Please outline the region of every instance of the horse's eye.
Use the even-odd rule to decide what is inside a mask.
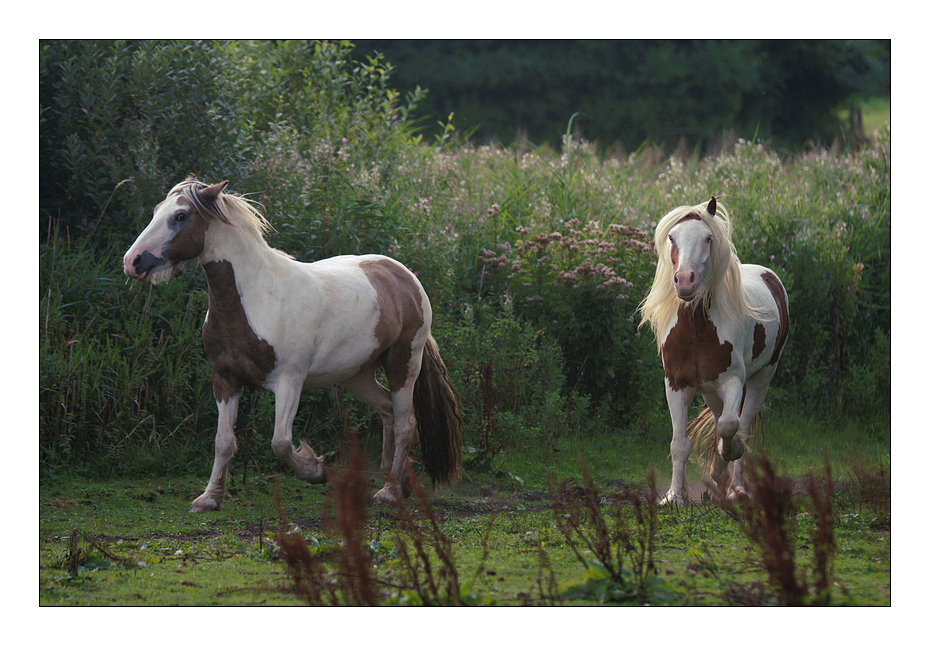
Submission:
[[[668,237],[669,242],[673,243],[674,245],[674,240],[670,234]]]
[[[181,212],[176,215],[175,220],[178,222],[182,222],[186,220],[189,214],[185,212]]]
[[[712,241],[712,236],[707,236],[706,241],[709,245]]]

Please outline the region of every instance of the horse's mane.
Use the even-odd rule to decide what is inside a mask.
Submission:
[[[199,212],[250,234],[262,245],[269,248],[264,236],[274,228],[260,210],[256,203],[242,196],[222,190],[214,202],[206,202],[199,193],[209,186],[191,175],[172,189],[169,194],[181,194],[191,201],[195,208]],[[277,249],[272,250],[279,255],[292,259],[290,255]]]
[[[672,228],[688,215],[696,216],[711,229],[714,240],[701,284],[690,306],[703,308],[706,312],[713,303],[726,319],[735,320],[752,318],[761,320],[762,316],[746,299],[742,283],[741,265],[731,238],[732,225],[725,207],[717,203],[715,215],[711,215],[708,209],[709,201],[699,205],[678,207],[662,218],[655,229],[654,244],[658,258],[654,282],[648,295],[640,305],[642,319],[640,326],[648,322],[656,337],[657,343],[661,351],[662,335],[681,304],[673,285],[674,271],[668,237]]]
[[[244,197],[223,190],[214,202],[207,202],[202,199],[200,192],[209,186],[192,175],[176,185],[168,194],[181,194],[191,201],[199,212],[233,226],[254,232],[259,238],[264,239],[264,235],[273,229],[270,223],[253,202]]]

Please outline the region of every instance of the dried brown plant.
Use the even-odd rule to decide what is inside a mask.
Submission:
[[[751,542],[761,549],[763,565],[768,575],[770,584],[780,604],[791,606],[829,603],[833,555],[836,549],[833,508],[834,490],[829,462],[825,453],[825,475],[821,479],[809,474],[802,488],[809,498],[814,526],[810,536],[814,553],[808,577],[795,559],[796,529],[796,518],[802,509],[802,501],[795,491],[795,483],[788,477],[777,473],[775,466],[764,454],[745,459],[745,479],[749,497],[740,501],[739,506],[727,505],[743,522],[743,528]]]

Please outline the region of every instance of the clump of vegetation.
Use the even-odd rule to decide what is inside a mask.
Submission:
[[[752,543],[761,549],[763,566],[768,574],[770,583],[781,605],[794,605],[829,604],[832,581],[831,569],[836,543],[834,532],[833,499],[834,493],[829,461],[825,456],[825,474],[822,483],[809,474],[804,483],[804,490],[807,494],[813,523],[809,537],[813,553],[808,572],[796,562],[795,536],[800,505],[793,480],[778,473],[773,463],[765,455],[745,459],[745,480],[749,497],[741,501],[738,507],[744,530]]]
[[[454,558],[453,542],[443,531],[436,515],[430,508],[428,496],[419,480],[410,472],[412,494],[423,520],[418,520],[401,500],[389,513],[394,524],[391,540],[373,540],[368,515],[371,494],[366,475],[367,462],[363,458],[358,444],[353,437],[348,462],[344,469],[331,471],[331,495],[334,518],[329,525],[330,541],[325,549],[309,544],[299,533],[289,530],[280,500],[276,497],[279,516],[279,526],[275,540],[282,560],[294,584],[294,592],[311,605],[341,605],[362,606],[385,605],[443,606],[475,605],[492,601],[472,592],[470,583],[463,581]],[[484,562],[483,558],[477,567],[479,572]]]
[[[654,277],[649,239],[656,220],[676,205],[700,203],[715,193],[733,214],[736,243],[742,262],[770,265],[784,281],[791,301],[792,332],[767,401],[772,408],[810,417],[858,419],[880,443],[890,434],[890,127],[883,128],[854,153],[839,146],[778,150],[764,142],[722,136],[712,155],[645,145],[626,155],[582,139],[572,119],[557,147],[475,143],[448,122],[434,141],[420,136],[415,112],[423,92],[403,96],[391,87],[392,66],[379,55],[353,62],[351,43],[44,41],[40,44],[39,450],[42,474],[182,473],[209,458],[216,420],[208,364],[201,356],[200,329],[207,301],[201,274],[192,272],[156,289],[124,282],[119,259],[171,185],[193,171],[203,178],[230,179],[230,186],[260,202],[274,226],[269,242],[306,262],[338,253],[378,252],[395,257],[416,272],[434,305],[434,330],[462,404],[471,467],[493,471],[516,455],[543,457],[566,451],[581,434],[637,441],[668,427],[655,345],[638,335],[635,307]],[[361,443],[378,442],[378,421],[365,406],[342,402],[333,391],[306,394],[294,426],[312,445],[335,446],[346,422],[358,430]],[[239,461],[263,471],[278,463],[262,434],[274,424],[271,397],[249,393],[242,399]]]
[[[674,589],[658,577],[654,556],[657,525],[657,499],[654,472],[650,468],[646,478],[646,491],[622,483],[615,492],[600,495],[586,466],[581,462],[582,480],[580,486],[564,482],[551,493],[553,497],[552,510],[556,526],[577,559],[585,569],[583,580],[562,585],[561,594],[569,598],[594,598],[598,603],[634,600],[641,602],[668,602],[674,600]]]
[[[890,472],[883,461],[872,459],[867,459],[861,456],[855,456],[849,466],[847,479],[848,484],[840,504],[847,509],[853,509],[857,512],[871,517],[870,523],[874,528],[890,529],[891,523],[891,479]]]
[[[630,419],[637,412],[642,413],[641,402],[649,401],[644,392],[652,362],[642,360],[650,355],[651,343],[639,334],[636,309],[651,284],[649,279],[655,260],[650,233],[642,229],[621,224],[590,221],[584,224],[576,217],[561,224],[560,230],[544,233],[533,233],[522,224],[515,229],[519,237],[513,245],[508,242],[498,244],[496,250],[482,249],[478,264],[488,268],[498,290],[513,296],[516,313],[555,339],[562,352],[566,381],[598,401],[609,401],[623,419]]]

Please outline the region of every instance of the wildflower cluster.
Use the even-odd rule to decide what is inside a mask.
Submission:
[[[625,412],[633,411],[639,387],[634,383],[650,356],[637,331],[635,309],[651,285],[655,257],[649,232],[636,227],[613,223],[606,226],[595,220],[584,223],[578,218],[570,218],[555,231],[535,234],[522,225],[516,227],[517,240],[482,249],[477,262],[492,276],[492,283],[498,290],[513,296],[515,310],[554,337],[563,352],[568,381],[597,398],[610,397]]]
[[[637,275],[640,268],[639,259],[654,256],[649,233],[639,228],[618,224],[610,224],[604,232],[599,222],[594,221],[584,225],[575,217],[563,224],[562,231],[532,234],[524,225],[515,228],[519,238],[516,244],[502,243],[496,245],[496,251],[483,248],[478,260],[480,265],[493,270],[504,270],[514,292],[529,292],[523,295],[524,304],[542,300],[542,294],[556,284],[578,289],[590,285],[599,293],[611,293],[618,300],[628,299],[634,283],[618,272],[626,273],[642,286],[649,275]],[[495,204],[488,211],[494,211]]]

